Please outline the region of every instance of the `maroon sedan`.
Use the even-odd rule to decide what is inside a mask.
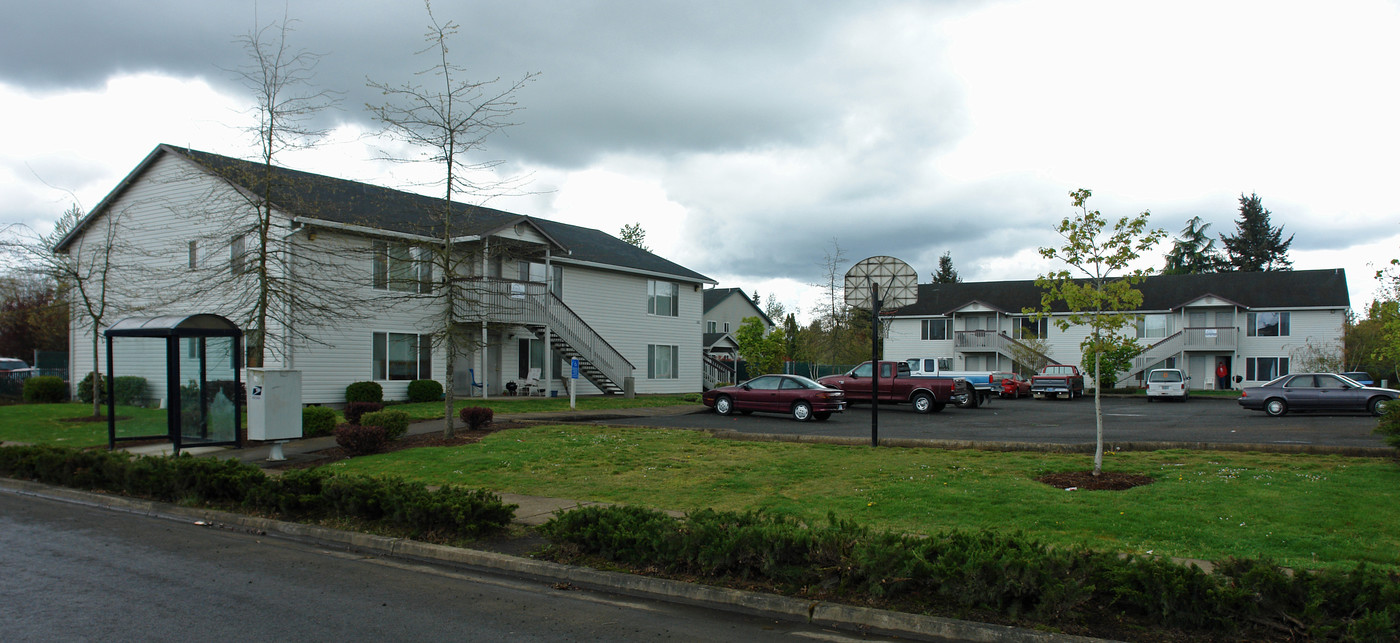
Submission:
[[[796,375],[772,374],[754,378],[737,385],[717,388],[706,391],[702,397],[703,403],[721,415],[729,415],[737,411],[746,415],[755,411],[762,412],[789,413],[798,421],[814,420],[825,421],[834,413],[843,411],[846,405],[844,392],[838,389],[828,388],[811,379]]]

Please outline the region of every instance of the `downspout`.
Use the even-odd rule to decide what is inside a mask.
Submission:
[[[481,322],[481,338],[477,352],[481,377],[481,396],[484,400],[488,396],[489,381],[487,368],[488,332],[488,327],[485,314]],[[482,238],[483,249],[482,254],[481,274],[482,284],[489,276],[489,253],[490,247],[489,238]]]

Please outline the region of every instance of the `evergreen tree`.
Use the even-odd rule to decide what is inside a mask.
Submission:
[[[933,283],[960,283],[962,280],[958,273],[953,267],[950,252],[946,252],[940,257],[938,270],[933,274],[932,279]]]
[[[1194,274],[1216,272],[1225,267],[1226,263],[1214,246],[1216,240],[1209,236],[1207,231],[1210,226],[1198,216],[1188,220],[1188,226],[1182,230],[1182,236],[1174,240],[1173,249],[1168,253],[1163,274]]]
[[[1270,211],[1263,208],[1260,197],[1253,193],[1248,197],[1240,196],[1240,219],[1237,223],[1237,233],[1231,236],[1220,235],[1228,256],[1228,264],[1237,271],[1253,272],[1291,270],[1291,261],[1285,256],[1293,239],[1291,234],[1286,241],[1282,239],[1283,227],[1273,227],[1270,223]]]

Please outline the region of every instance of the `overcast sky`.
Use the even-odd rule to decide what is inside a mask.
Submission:
[[[530,175],[529,195],[492,200],[491,207],[617,232],[626,223],[641,222],[653,251],[729,286],[778,297],[790,310],[813,311],[824,257],[838,244],[848,265],[872,255],[905,259],[926,283],[945,251],[965,281],[1033,278],[1057,267],[1038,258],[1036,248],[1057,243],[1052,227],[1072,212],[1069,191],[1092,188],[1090,206],[1113,218],[1151,210],[1151,224],[1175,234],[1198,215],[1218,234],[1234,232],[1240,194],[1256,193],[1294,242],[1289,255],[1297,269],[1345,268],[1356,310],[1374,297],[1374,269],[1400,254],[1400,199],[1389,193],[1400,171],[1400,10],[1394,2],[1066,1],[1046,2],[510,1],[437,0],[434,13],[461,26],[450,54],[474,79],[510,81],[539,72],[519,94],[519,125],[494,138],[480,160],[504,160],[500,173]],[[363,105],[383,102],[365,80],[402,85],[433,61],[418,55],[429,20],[420,2],[356,0],[268,2],[56,0],[9,3],[0,30],[0,107],[7,123],[0,151],[0,220],[44,228],[76,198],[90,209],[159,142],[253,159],[249,92],[230,71],[248,63],[237,37],[288,13],[296,22],[290,45],[323,54],[314,82],[344,95],[340,108],[323,116],[334,132],[321,148],[279,157],[289,167],[407,189],[423,179],[413,169],[376,160],[386,145]],[[1160,267],[1167,244],[1145,263]]]

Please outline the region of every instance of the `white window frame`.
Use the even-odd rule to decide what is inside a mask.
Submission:
[[[679,379],[679,345],[657,345],[648,345],[647,374],[647,379]],[[663,371],[662,367],[666,366],[668,360],[670,368]]]
[[[940,341],[953,339],[952,326],[952,320],[945,318],[943,319],[927,319],[921,320],[921,339],[929,341]],[[941,333],[931,332],[936,328],[941,327]],[[943,335],[940,337],[935,337],[939,334]]]
[[[1247,320],[1246,335],[1249,337],[1287,337],[1291,336],[1291,316],[1289,311],[1262,311],[1260,312],[1251,312],[1247,314]],[[1259,315],[1277,315],[1278,317],[1276,326],[1277,330],[1275,334],[1259,334]]]
[[[1291,374],[1290,358],[1286,356],[1274,357],[1246,357],[1246,381],[1260,381],[1265,382]],[[1267,377],[1260,377],[1260,363],[1268,363],[1271,367],[1272,374]]]
[[[428,248],[403,243],[375,240],[373,246],[372,287],[377,290],[410,293],[429,294],[433,291],[432,276],[432,254]]]
[[[431,335],[382,331],[374,331],[371,337],[371,379],[375,381],[408,381],[418,379],[431,379]],[[392,360],[390,353],[396,340],[403,342],[405,338],[412,338],[413,377],[395,376],[390,367]]]
[[[650,316],[678,317],[680,285],[676,282],[656,280],[647,280],[648,292],[647,311]]]
[[[1038,320],[1031,317],[1019,317],[1014,318],[1013,329],[1013,339],[1024,339],[1028,338],[1026,331],[1027,326],[1035,324],[1038,328],[1038,333],[1030,339],[1046,339],[1048,335],[1049,323],[1048,317],[1043,317]]]

